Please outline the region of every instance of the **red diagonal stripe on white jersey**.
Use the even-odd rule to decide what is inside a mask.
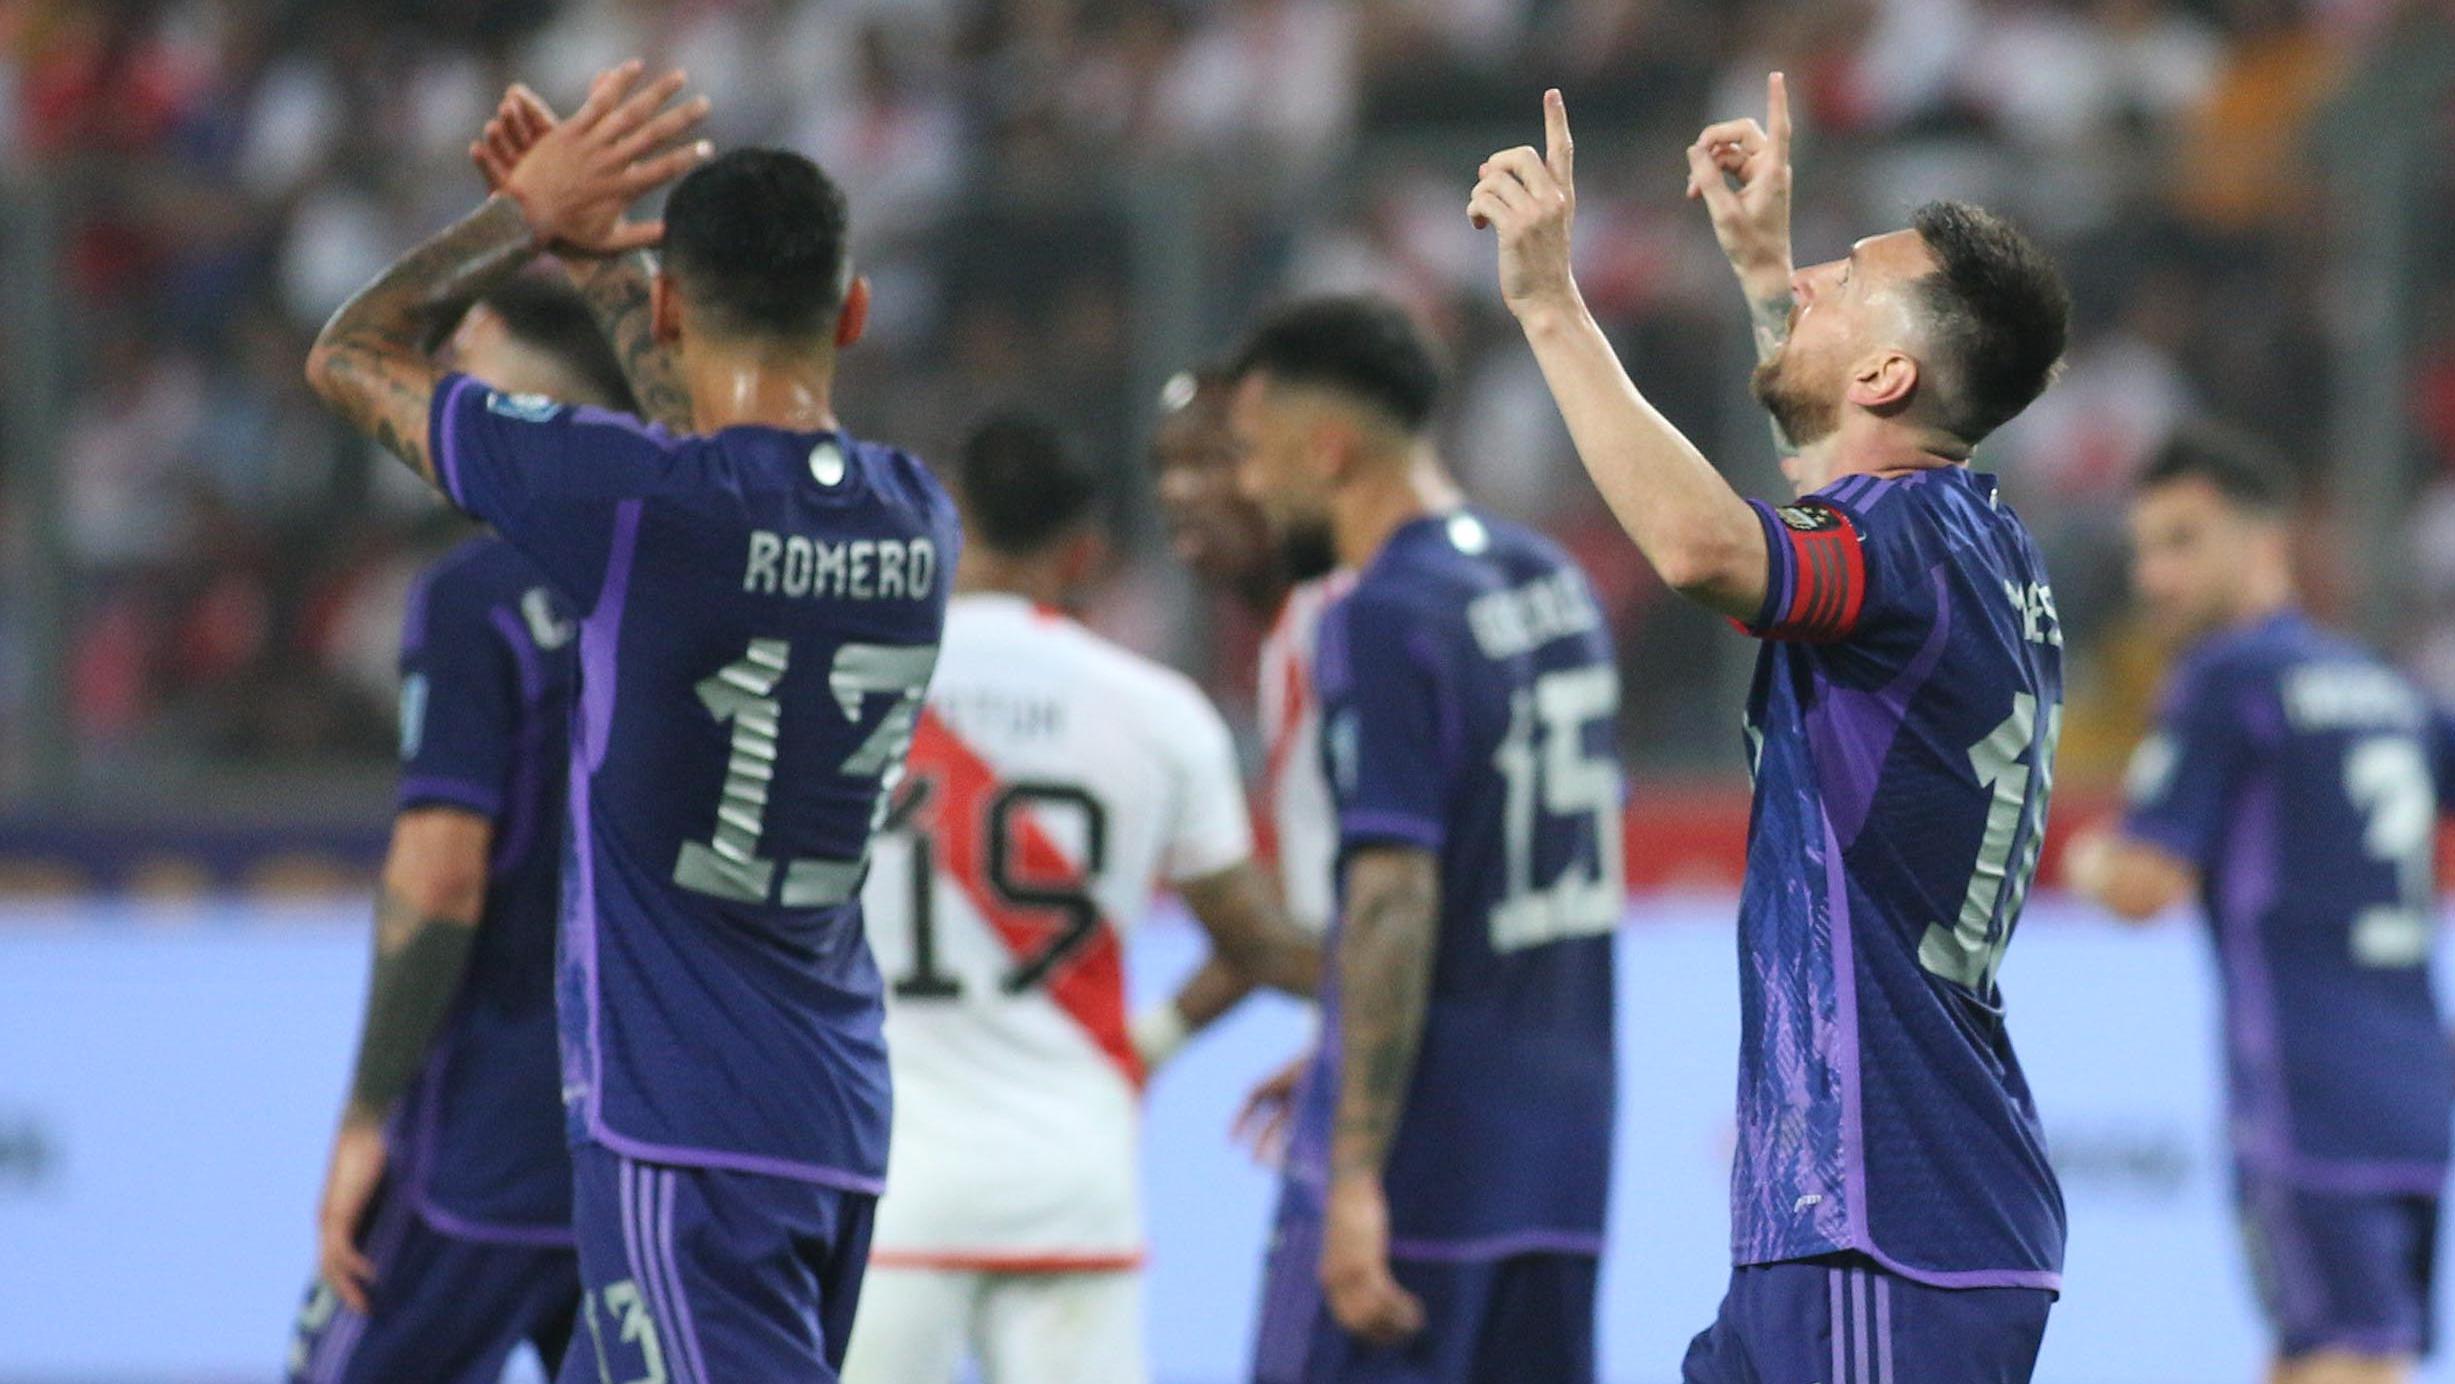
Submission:
[[[956,883],[1018,961],[1034,957],[1050,940],[1050,926],[1035,910],[1015,907],[999,897],[988,881],[987,808],[1000,787],[995,770],[930,708],[923,708],[909,757],[909,770],[933,781],[931,833],[937,845],[937,868]],[[1137,1089],[1145,1076],[1128,1035],[1121,950],[1116,929],[1105,917],[1097,934],[1042,983],[1062,1011],[1075,1021]],[[1034,882],[1079,881],[1080,871],[1027,810],[1009,816],[1014,863]]]

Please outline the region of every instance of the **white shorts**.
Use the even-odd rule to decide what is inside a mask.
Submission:
[[[1142,1323],[1142,1273],[1138,1270],[1006,1272],[872,1266],[865,1278],[843,1376],[844,1384],[950,1384],[962,1359],[971,1358],[988,1384],[1145,1384],[1149,1378]]]

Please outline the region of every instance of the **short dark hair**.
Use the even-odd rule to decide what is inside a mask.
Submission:
[[[696,167],[677,184],[665,205],[664,269],[675,278],[693,307],[714,314],[720,333],[795,340],[825,333],[842,303],[847,284],[849,208],[844,193],[814,162],[788,150],[752,148],[732,150]]]
[[[2212,420],[2192,420],[2177,426],[2152,455],[2139,476],[2136,488],[2141,492],[2194,479],[2207,482],[2229,503],[2263,517],[2283,515],[2295,501],[2296,489],[2291,472],[2277,453],[2247,431]]]
[[[1945,201],[1928,203],[1913,214],[1912,225],[1940,266],[1916,284],[1932,333],[1941,388],[1943,426],[1968,443],[1976,443],[2035,400],[2051,380],[2066,344],[2071,299],[2058,270],[2042,249],[2004,218],[1969,204]]]
[[[616,355],[586,302],[570,284],[534,274],[522,274],[487,292],[478,301],[497,316],[514,339],[554,357],[596,395],[589,401],[620,412],[638,413],[638,405]]]
[[[1420,432],[1429,424],[1441,385],[1441,370],[1426,339],[1403,309],[1384,299],[1368,296],[1327,296],[1302,299],[1277,311],[1257,328],[1232,363],[1231,372],[1239,380],[1259,372],[1290,383],[1328,388],[1380,410],[1411,433]]]
[[[955,488],[973,541],[1000,552],[1024,556],[1039,551],[1087,521],[1101,495],[1101,475],[1049,422],[1027,413],[1009,412],[992,416],[976,427],[959,450]]]

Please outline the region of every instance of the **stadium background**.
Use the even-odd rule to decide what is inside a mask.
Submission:
[[[298,377],[308,335],[348,290],[476,195],[461,149],[506,80],[519,75],[566,104],[591,69],[634,52],[689,67],[721,142],[783,141],[816,155],[848,185],[881,312],[843,380],[848,425],[940,453],[995,404],[1038,405],[1123,476],[1119,565],[1087,612],[1097,627],[1194,671],[1249,724],[1252,621],[1197,597],[1157,540],[1139,459],[1161,383],[1286,293],[1335,286],[1393,293],[1437,331],[1454,365],[1443,440],[1481,500],[1560,534],[1588,565],[1618,627],[1635,789],[1624,1141],[1607,1347],[1613,1381],[1654,1382],[1718,1293],[1730,1059],[1729,897],[1744,809],[1735,723],[1751,651],[1645,574],[1587,487],[1460,208],[1476,161],[1535,134],[1535,93],[1562,84],[1584,139],[1580,253],[1587,291],[1649,395],[1759,493],[1778,489],[1763,424],[1745,396],[1745,318],[1699,211],[1680,201],[1681,149],[1706,118],[1756,111],[1764,69],[1785,68],[1803,105],[1796,238],[1804,262],[1938,194],[1973,197],[2019,215],[2063,256],[2079,309],[2067,378],[1981,455],[2047,543],[2074,660],[2058,827],[2099,810],[2160,669],[2121,599],[2120,499],[2127,476],[2177,418],[2210,411],[2266,432],[2307,478],[2306,575],[2320,611],[2387,644],[2441,694],[2455,696],[2454,4],[2433,0],[467,0],[0,0],[0,1379],[261,1379],[278,1357],[363,972],[364,888],[386,824],[398,603],[409,574],[460,529],[314,405]],[[2206,976],[2185,928],[2134,939],[2054,897],[2053,859],[2006,979],[2076,1207],[2072,1277],[2041,1378],[2083,1384],[2247,1379],[2259,1347],[2226,1223]],[[1297,1031],[1293,1014],[1264,1007],[1162,1078],[1153,1096],[1154,1342],[1168,1384],[1233,1379],[1248,1319],[1264,1184],[1223,1143],[1226,1110]],[[1163,923],[1139,979],[1164,976],[1190,943]]]

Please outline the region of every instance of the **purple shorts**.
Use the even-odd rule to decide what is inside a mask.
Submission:
[[[374,1384],[412,1378],[446,1384],[494,1384],[520,1343],[532,1343],[549,1372],[556,1368],[571,1334],[580,1291],[575,1255],[569,1247],[490,1243],[444,1234],[422,1220],[392,1182],[375,1199],[358,1242],[376,1270],[368,1315],[351,1311],[322,1283],[311,1284],[291,1341],[285,1377],[293,1384]]]
[[[683,1384],[775,1379],[830,1384],[838,1380],[868,1255],[875,1197],[778,1177],[630,1160],[592,1143],[574,1148],[574,1220],[580,1238],[581,1320],[558,1376],[559,1384],[609,1384],[651,1377]]]
[[[1692,1341],[1682,1367],[1682,1384],[1919,1384],[1950,1379],[1955,1384],[2026,1384],[2031,1378],[2054,1293],[2032,1288],[1943,1289],[1903,1277],[1854,1252],[1734,1269],[1716,1322]]]
[[[2253,1278],[2276,1339],[2279,1358],[2290,1359],[2324,1349],[2387,1357],[2426,1356],[2432,1344],[2434,1271],[2439,1199],[2427,1195],[2317,1192],[2244,1171],[2237,1179],[2237,1196]]]
[[[1511,1384],[1538,1379],[1546,1384],[1591,1384],[1595,1377],[1595,1302],[1598,1261],[1589,1254],[1538,1252],[1472,1259],[1392,1258],[1393,1275],[1424,1304],[1426,1329],[1401,1347],[1369,1348],[1345,1332],[1330,1313],[1318,1280],[1322,1228],[1314,1197],[1291,1186],[1283,1198],[1266,1264],[1253,1371],[1254,1384]]]

